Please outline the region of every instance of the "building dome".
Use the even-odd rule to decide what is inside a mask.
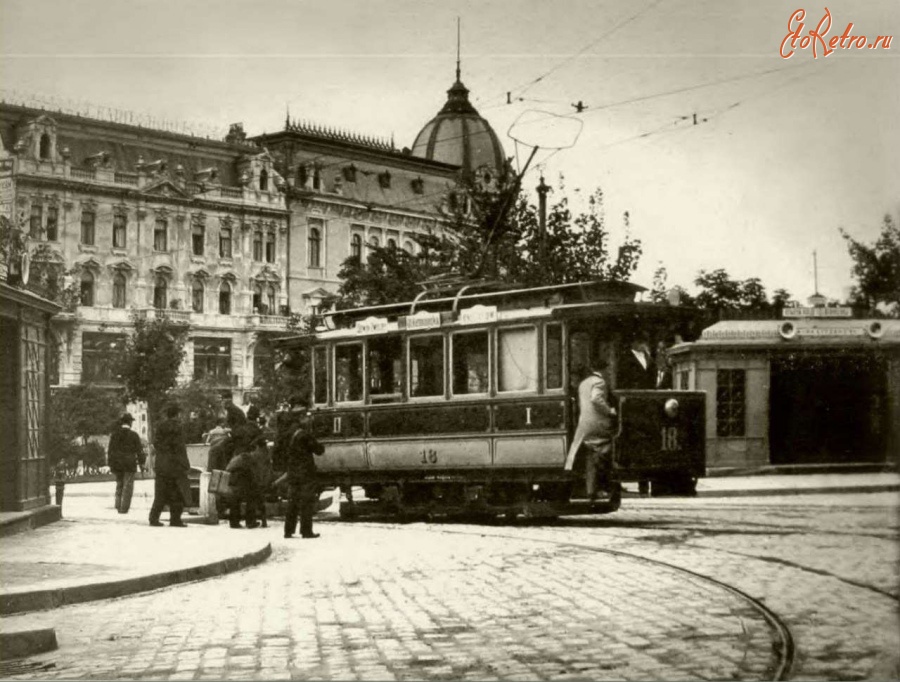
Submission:
[[[438,114],[426,124],[416,138],[412,148],[412,155],[459,166],[469,172],[484,168],[498,174],[505,167],[505,154],[499,139],[487,120],[481,117],[468,98],[469,90],[461,83],[457,68],[457,80],[448,91],[448,100]]]

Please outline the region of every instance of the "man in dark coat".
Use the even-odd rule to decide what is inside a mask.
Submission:
[[[286,470],[289,495],[284,528],[284,538],[292,538],[296,528],[298,513],[300,517],[300,537],[311,539],[320,536],[312,530],[313,519],[316,509],[319,493],[316,465],[314,458],[323,454],[324,448],[313,435],[311,419],[303,406],[295,406],[294,410],[300,412],[298,419],[299,426],[293,431],[287,450]]]
[[[656,388],[657,375],[651,356],[648,336],[644,333],[639,333],[631,342],[629,349],[620,354],[616,380],[616,390],[631,389],[651,390]]]
[[[130,413],[124,413],[119,421],[119,426],[111,433],[108,448],[108,464],[112,473],[116,475],[115,506],[118,512],[123,514],[128,513],[133,493],[135,474],[138,466],[143,467],[146,457],[139,435],[130,428],[135,419]]]
[[[170,512],[170,527],[186,527],[181,518],[185,502],[182,490],[188,486],[188,473],[190,469],[183,427],[178,418],[180,410],[176,404],[165,407],[164,420],[156,427],[154,440],[155,456],[155,475],[154,498],[150,511],[149,520],[151,526],[162,526],[160,515],[164,507],[168,505]]]

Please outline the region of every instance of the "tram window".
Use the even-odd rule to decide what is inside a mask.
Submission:
[[[431,335],[432,336],[412,337],[409,341],[409,361],[410,395],[413,397],[442,396],[444,392],[443,383],[444,371],[443,336]]]
[[[369,393],[373,401],[399,400],[402,393],[402,343],[399,337],[369,339],[367,365]]]
[[[498,331],[498,390],[502,392],[509,391],[537,391],[537,337],[535,328],[522,328]]]
[[[362,344],[357,342],[352,344],[335,345],[335,402],[341,402],[357,401],[362,399]]]
[[[452,335],[453,371],[453,381],[452,386],[454,395],[461,395],[487,393],[489,389],[488,338],[488,331]]]
[[[563,387],[563,374],[562,369],[563,365],[562,344],[562,329],[561,325],[547,325],[546,330],[545,359],[545,385],[547,389],[559,389]]]
[[[327,403],[327,391],[328,385],[327,380],[328,376],[327,357],[327,347],[316,347],[314,350],[314,402],[320,404]]]

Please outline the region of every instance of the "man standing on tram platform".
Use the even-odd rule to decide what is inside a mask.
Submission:
[[[571,469],[578,451],[583,445],[586,452],[585,473],[585,483],[587,496],[592,502],[596,499],[598,487],[604,491],[609,490],[612,497],[618,494],[618,490],[612,490],[612,441],[616,411],[609,403],[609,392],[606,380],[602,373],[608,363],[599,359],[592,362],[589,373],[578,386],[579,420],[567,458],[566,468]]]
[[[316,509],[319,493],[315,457],[323,454],[324,448],[312,433],[312,421],[305,403],[298,401],[292,401],[292,412],[296,413],[297,426],[290,438],[287,448],[286,472],[289,494],[284,527],[284,538],[292,538],[296,528],[298,513],[300,518],[300,534],[302,538],[312,539],[320,536],[312,530],[313,519]]]

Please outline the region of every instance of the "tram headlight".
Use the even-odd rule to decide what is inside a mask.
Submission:
[[[673,398],[669,398],[666,402],[664,406],[664,411],[667,416],[671,418],[675,418],[678,414],[679,410],[679,404],[677,400]]]

